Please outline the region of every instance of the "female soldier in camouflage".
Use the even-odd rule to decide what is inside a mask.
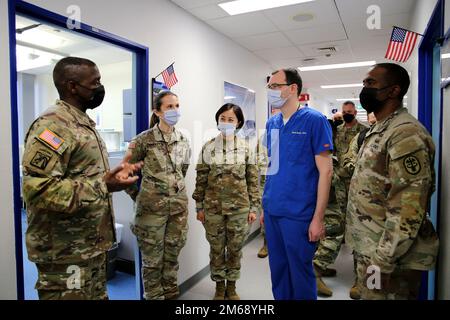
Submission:
[[[142,180],[140,191],[136,185],[127,191],[136,203],[136,212],[131,228],[137,239],[142,255],[142,273],[144,288],[144,298],[149,299],[173,299],[179,295],[179,289],[177,284],[178,256],[186,241],[188,205],[185,184],[185,176],[188,168],[190,156],[190,148],[187,140],[174,126],[180,117],[178,97],[170,91],[166,91],[159,94],[155,99],[153,113],[149,130],[141,133],[130,143],[126,158],[132,163],[143,161]]]
[[[248,236],[249,226],[256,218],[256,213],[260,205],[260,198],[258,182],[258,169],[255,159],[251,154],[247,143],[235,135],[236,129],[240,129],[244,123],[244,117],[240,107],[233,104],[226,104],[217,111],[215,118],[221,134],[204,145],[196,168],[197,172],[196,187],[192,197],[196,200],[197,214],[197,219],[203,223],[206,231],[206,237],[210,245],[210,261],[211,277],[216,284],[215,300],[223,300],[227,298],[231,300],[240,300],[236,292],[235,283],[240,275],[240,263],[243,245]]]

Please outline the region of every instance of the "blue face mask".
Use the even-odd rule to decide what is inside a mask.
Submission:
[[[179,110],[175,109],[171,109],[164,112],[164,120],[168,125],[173,126],[178,122],[181,115]]]
[[[283,107],[287,100],[287,98],[282,98],[281,95],[281,91],[279,90],[268,89],[267,93],[268,101],[271,107],[275,109],[280,109]]]
[[[229,136],[234,134],[236,130],[236,128],[235,124],[222,122],[219,122],[218,126],[218,130],[225,136]]]

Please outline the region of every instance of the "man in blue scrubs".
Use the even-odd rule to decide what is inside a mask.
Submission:
[[[268,84],[268,100],[272,107],[282,111],[268,120],[266,127],[266,142],[269,158],[269,165],[263,197],[263,211],[261,222],[265,224],[271,274],[273,295],[276,300],[317,300],[316,282],[312,262],[316,248],[316,243],[325,235],[324,215],[328,200],[333,168],[331,156],[332,147],[332,129],[324,115],[307,107],[301,108],[298,99],[302,89],[302,79],[296,69],[283,69],[273,73]]]

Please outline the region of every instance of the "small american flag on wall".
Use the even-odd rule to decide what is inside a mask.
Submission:
[[[164,81],[165,84],[169,89],[177,83],[178,81],[177,77],[176,77],[174,69],[172,64],[162,72],[162,74]]]
[[[386,53],[385,58],[388,59],[400,62],[406,62],[411,55],[416,45],[419,34],[405,29],[394,26],[388,48]]]

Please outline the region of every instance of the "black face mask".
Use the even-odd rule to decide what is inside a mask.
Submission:
[[[333,123],[334,123],[334,127],[336,128],[340,125],[343,124],[344,121],[342,120],[334,120]]]
[[[105,95],[105,89],[103,85],[101,85],[93,89],[89,88],[86,87],[78,83],[76,84],[83,88],[92,91],[92,95],[90,99],[88,100],[83,101],[83,106],[87,108],[88,109],[94,109],[101,105],[104,99]]]
[[[351,123],[355,118],[355,116],[351,114],[345,114],[344,113],[343,118],[346,123]]]
[[[379,111],[383,107],[387,100],[388,99],[386,99],[382,101],[377,99],[377,94],[378,92],[387,88],[391,86],[386,86],[388,87],[380,88],[381,89],[364,87],[361,92],[360,95],[360,101],[361,105],[367,112],[368,113],[375,112],[375,113]]]

